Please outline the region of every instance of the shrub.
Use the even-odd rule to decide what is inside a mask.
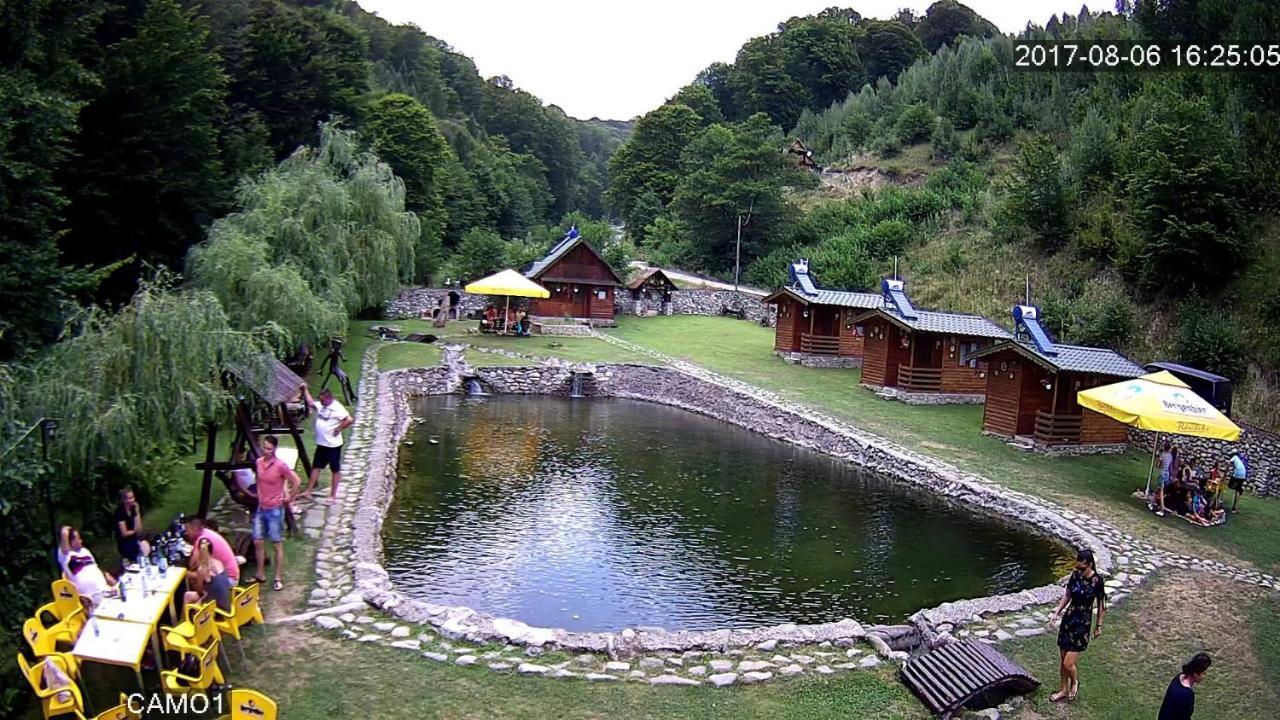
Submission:
[[[917,103],[907,107],[898,119],[895,128],[895,134],[899,142],[905,145],[913,144],[928,139],[934,132],[936,121],[935,116],[928,106],[922,103]]]
[[[1180,362],[1237,380],[1242,379],[1246,365],[1244,357],[1244,343],[1242,334],[1232,318],[1226,314],[1212,308],[1199,297],[1193,296],[1182,303],[1178,315],[1178,324],[1176,336],[1176,348]]]

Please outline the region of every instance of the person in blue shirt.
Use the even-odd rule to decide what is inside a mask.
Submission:
[[[1229,460],[1231,467],[1231,476],[1228,482],[1228,487],[1235,491],[1231,512],[1236,513],[1240,496],[1244,491],[1244,484],[1247,478],[1247,467],[1239,453],[1234,453]]]
[[[1183,665],[1181,673],[1173,677],[1166,691],[1157,720],[1191,720],[1194,713],[1195,703],[1194,686],[1202,682],[1211,664],[1210,656],[1203,652],[1196,655]]]
[[[1158,509],[1155,514],[1163,517],[1166,511],[1165,500],[1165,491],[1172,481],[1175,461],[1174,450],[1167,440],[1163,443],[1162,452],[1159,458],[1159,474],[1156,492]],[[1155,510],[1155,506],[1148,506]]]

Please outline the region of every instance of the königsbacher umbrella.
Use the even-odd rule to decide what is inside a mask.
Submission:
[[[510,296],[523,297],[546,298],[550,297],[550,292],[539,284],[529,279],[512,269],[507,269],[468,284],[463,288],[467,293],[483,295],[499,295],[506,296],[506,307],[503,318],[509,312]]]

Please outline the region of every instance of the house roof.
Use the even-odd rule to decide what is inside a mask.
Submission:
[[[965,336],[1001,339],[1012,339],[1011,333],[984,316],[955,313],[920,310],[915,310],[915,317],[907,318],[885,305],[854,318],[854,322],[878,315],[908,329],[914,331]]]
[[[882,296],[875,293],[851,292],[818,289],[815,295],[808,295],[790,287],[784,287],[763,299],[763,303],[774,303],[783,295],[789,296],[805,304],[826,305],[865,309],[880,308],[883,302]]]
[[[641,272],[632,280],[627,285],[628,288],[634,290],[638,289],[651,280],[658,281],[672,289],[678,289],[676,285],[667,276],[660,268],[650,267]]]
[[[1012,350],[1054,370],[1107,375],[1123,378],[1139,377],[1146,372],[1143,368],[1117,352],[1109,349],[1059,344],[1053,344],[1057,354],[1052,356],[1043,354],[1031,343],[1015,340],[1010,340],[970,355],[971,359],[990,356],[1005,350]]]
[[[595,249],[583,237],[579,236],[574,238],[567,238],[557,243],[548,254],[539,260],[534,262],[524,274],[528,278],[532,280],[539,280],[541,276],[545,272],[558,261],[579,245],[586,247],[609,271],[614,279],[614,284],[622,284],[622,279]],[[575,278],[552,277],[545,280],[568,282],[574,282]],[[611,284],[606,281],[592,281],[594,284],[605,285]]]

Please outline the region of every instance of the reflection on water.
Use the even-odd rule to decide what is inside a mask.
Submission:
[[[460,605],[533,624],[587,631],[649,625],[680,629],[752,626],[784,622],[817,623],[852,617],[864,620],[899,620],[918,609],[954,599],[1013,591],[1048,583],[1067,569],[1066,549],[1049,540],[883,480],[822,455],[792,447],[709,418],[641,401],[497,397],[478,399],[442,397],[418,400],[414,412],[426,421],[413,426],[401,456],[399,487],[384,527],[386,565],[399,590],[441,604]]]

